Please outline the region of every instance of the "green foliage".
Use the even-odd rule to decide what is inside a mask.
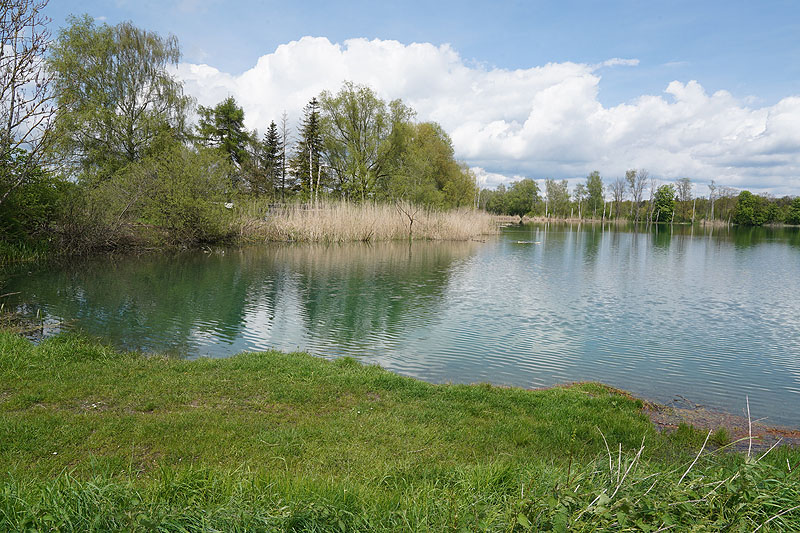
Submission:
[[[321,121],[319,102],[315,96],[304,108],[302,121],[300,127],[300,138],[295,146],[294,154],[291,160],[290,165],[295,184],[296,191],[304,200],[312,200],[316,181],[319,181],[321,186],[324,174],[327,181],[327,173],[322,167],[322,156],[324,149],[324,140]]]
[[[193,150],[180,143],[173,143],[158,153],[128,165],[97,186],[78,188],[65,198],[64,215],[59,224],[61,246],[72,253],[84,254],[100,249],[112,249],[129,246],[163,244],[190,245],[227,238],[232,216],[223,204],[230,199],[230,164],[225,155],[215,149],[204,148]]]
[[[538,186],[534,180],[526,178],[522,180],[512,183],[507,195],[505,206],[506,214],[521,217],[531,212],[536,204],[539,200],[539,190]]]
[[[745,190],[738,195],[736,206],[733,213],[733,222],[740,225],[755,226],[763,225],[768,219],[768,215],[766,202],[764,198],[759,196],[754,195],[750,192]]]
[[[322,134],[324,141],[324,157],[330,167],[331,175],[323,168],[320,185],[335,196],[359,201],[374,200],[406,201],[414,204],[440,208],[455,208],[473,205],[476,191],[474,174],[455,160],[452,140],[437,123],[413,123],[414,112],[399,100],[385,103],[368,87],[346,82],[337,94],[323,92],[319,98],[322,115]],[[299,168],[300,178],[308,169],[307,140],[299,143],[305,154],[303,161],[297,155],[292,163]],[[308,111],[303,127],[304,133],[313,123],[313,115]]]
[[[284,147],[276,124],[272,120],[263,139],[259,144],[256,150],[259,168],[249,176],[250,190],[258,196],[268,194],[277,194],[281,187],[281,177],[284,170],[282,156]]]
[[[579,183],[575,187],[573,193],[573,198],[575,203],[577,203],[578,211],[578,218],[582,218],[583,211],[582,213],[583,204],[587,197],[587,191],[585,185]]]
[[[250,136],[244,126],[244,111],[238,105],[233,97],[229,97],[213,107],[199,106],[198,111],[199,118],[197,129],[197,139],[205,146],[218,148],[226,154],[234,165],[241,166],[248,157],[247,146],[250,141]]]
[[[548,215],[560,217],[566,217],[569,213],[569,199],[568,184],[567,180],[557,181],[549,178],[545,180],[545,191]]]
[[[91,183],[97,183],[110,178],[113,174],[127,165],[150,155],[162,148],[166,133],[181,140],[186,132],[185,119],[190,100],[183,95],[181,83],[175,80],[167,70],[181,58],[176,37],[163,38],[155,33],[140,29],[125,21],[112,27],[106,24],[97,25],[90,16],[70,17],[68,26],[62,29],[48,59],[48,67],[54,78],[54,90],[59,111],[56,126],[58,143],[54,149],[73,170]]]
[[[8,194],[0,210],[0,240],[10,244],[31,244],[38,239],[45,238],[51,225],[59,216],[63,192],[72,185],[62,180],[38,166],[29,162],[29,154],[20,149],[8,154],[8,159],[0,161],[0,194],[6,192],[3,187],[9,187]],[[17,187],[10,189],[10,183],[19,172],[27,172],[27,178]]]
[[[506,200],[507,198],[506,194],[507,192],[505,185],[501,183],[495,190],[485,189],[481,191],[482,201],[483,206],[489,213],[498,214],[507,214]]]
[[[675,197],[676,195],[674,186],[670,184],[666,184],[659,187],[656,192],[654,199],[653,212],[654,212],[653,221],[656,222],[671,222],[675,208]]]
[[[377,186],[385,179],[392,153],[389,137],[394,123],[402,120],[405,116],[393,117],[389,106],[375,94],[373,90],[366,86],[346,82],[335,96],[326,90],[321,94],[319,100],[323,115],[324,143],[328,161],[336,176],[343,193],[349,198],[364,200],[374,198]]]
[[[147,158],[128,167],[93,193],[96,201],[106,201],[111,208],[109,212],[122,221],[143,224],[155,230],[150,238],[165,239],[171,243],[194,244],[222,239],[227,232],[228,218],[224,205],[228,198],[230,187],[228,179],[230,168],[219,151],[211,149],[192,150],[178,143],[158,154]]]
[[[725,427],[720,427],[712,433],[709,440],[712,444],[719,447],[728,445],[731,440],[730,434]]]
[[[476,189],[474,177],[470,171],[456,162],[451,139],[439,124],[429,122],[416,124],[408,123],[399,123],[395,124],[390,142],[395,143],[392,149],[393,158],[389,163],[391,167],[388,183],[389,199],[403,199],[419,205],[425,205],[439,208],[469,206],[473,200]]]
[[[788,210],[786,218],[786,222],[789,224],[793,224],[800,225],[800,197],[796,197],[792,202]]]
[[[598,210],[602,211],[604,203],[604,187],[602,179],[598,171],[592,171],[587,178],[586,188],[588,207],[592,212],[592,216],[597,217]]]
[[[485,196],[485,207],[488,212],[495,214],[517,216],[522,217],[533,212],[541,201],[539,188],[535,181],[528,178],[516,182],[512,182],[508,188],[504,184],[500,184],[495,191],[487,190],[482,191],[482,196]]]

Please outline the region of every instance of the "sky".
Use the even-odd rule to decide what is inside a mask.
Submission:
[[[568,179],[573,183],[597,169],[608,183],[630,168],[644,168],[665,182],[688,176],[695,182],[695,194],[706,195],[708,182],[778,195],[800,195],[800,2],[794,1],[558,1],[405,1],[298,2],[197,0],[51,0],[47,10],[55,28],[66,25],[69,14],[86,14],[110,25],[128,19],[141,28],[178,36],[184,56],[175,72],[198,103],[211,106],[232,95],[245,110],[247,127],[262,131],[285,110],[296,121],[305,102],[323,90],[337,91],[344,80],[370,85],[383,99],[401,98],[417,111],[417,120],[437,120],[452,137],[457,157],[472,167],[484,185],[492,186],[524,177]]]

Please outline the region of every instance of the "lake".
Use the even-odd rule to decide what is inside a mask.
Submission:
[[[333,245],[267,245],[236,249],[125,257],[102,257],[69,265],[9,272],[3,292],[21,292],[6,299],[6,305],[22,305],[27,313],[44,316],[49,332],[78,329],[123,348],[188,356],[226,357],[245,350],[302,350],[325,357],[349,356],[431,382],[487,382],[533,388],[581,380],[600,381],[663,403],[682,396],[697,404],[741,414],[748,395],[753,416],[772,423],[800,427],[800,231],[796,228],[693,228],[681,226],[640,229],[594,224],[572,224],[511,226],[481,242],[388,243]]]

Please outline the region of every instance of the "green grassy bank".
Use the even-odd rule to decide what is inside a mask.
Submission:
[[[800,464],[800,452],[777,448],[762,459],[706,448],[693,465],[705,437],[686,428],[670,436],[659,435],[640,410],[640,401],[597,384],[533,391],[478,385],[432,385],[346,359],[330,362],[303,354],[264,353],[244,354],[225,360],[186,361],[118,352],[81,337],[61,336],[35,346],[14,334],[0,332],[0,530],[105,531],[116,529],[150,531],[510,531],[681,530],[786,531],[800,527]]]

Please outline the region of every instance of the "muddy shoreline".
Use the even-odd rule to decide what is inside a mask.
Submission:
[[[768,424],[764,419],[733,414],[694,403],[681,396],[676,396],[668,405],[645,400],[643,411],[659,431],[668,432],[676,430],[680,424],[687,424],[703,431],[716,431],[723,428],[728,432],[731,444],[726,448],[735,451],[748,451],[750,437],[752,433],[752,449],[757,451],[766,450],[774,445],[800,447],[800,429],[791,427]]]

